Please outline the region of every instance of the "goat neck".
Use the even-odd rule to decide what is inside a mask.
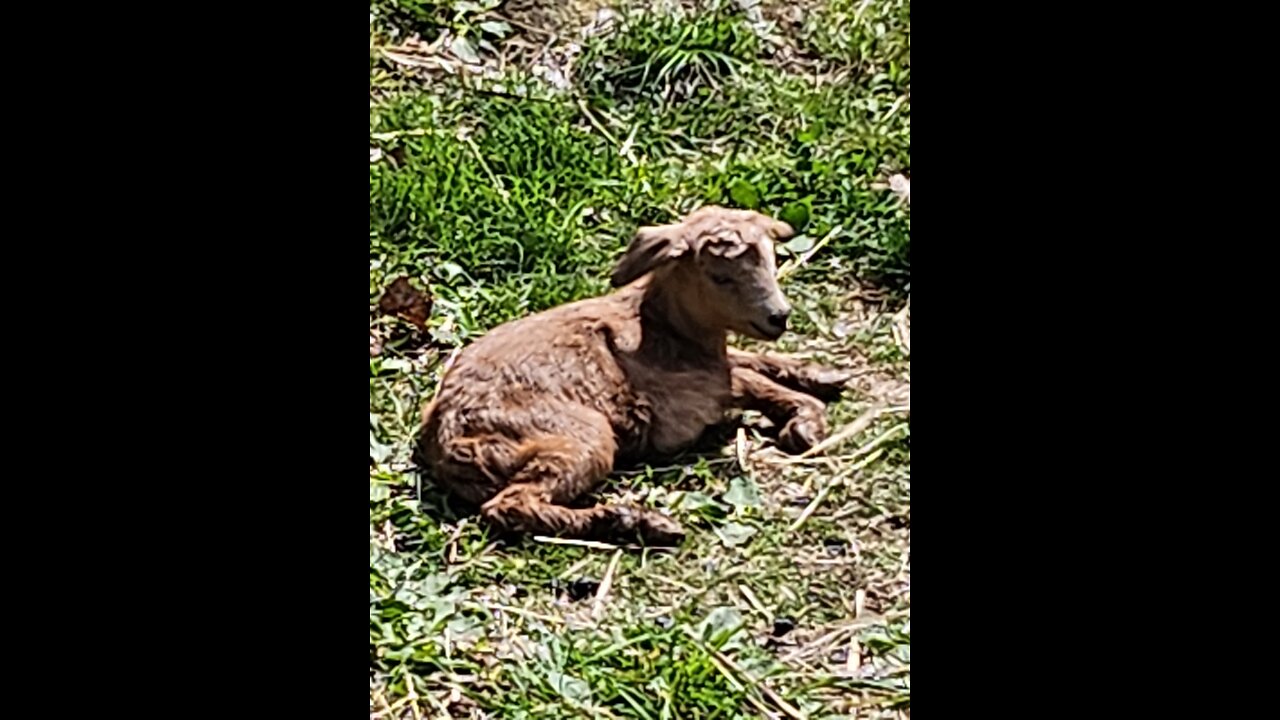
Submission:
[[[641,354],[652,356],[660,360],[671,360],[696,364],[708,358],[723,360],[727,357],[726,324],[719,319],[715,308],[709,306],[700,296],[696,279],[682,277],[680,272],[657,273],[650,279],[640,304],[640,320],[642,331]]]

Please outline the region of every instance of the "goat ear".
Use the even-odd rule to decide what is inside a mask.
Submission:
[[[619,262],[612,275],[611,282],[614,287],[624,286],[664,264],[680,257],[688,251],[689,246],[682,233],[682,225],[667,225],[663,226],[641,228],[634,237],[627,251]]]
[[[771,220],[768,229],[769,234],[776,240],[786,240],[794,236],[794,229],[786,222],[775,220]]]

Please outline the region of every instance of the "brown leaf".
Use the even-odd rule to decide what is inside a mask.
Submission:
[[[427,321],[430,315],[432,304],[430,298],[412,286],[406,276],[398,278],[388,287],[379,303],[379,308],[382,313],[397,316],[409,322],[423,332],[427,332]]]

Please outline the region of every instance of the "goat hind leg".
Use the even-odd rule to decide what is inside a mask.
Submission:
[[[612,446],[593,448],[569,438],[553,438],[530,443],[524,463],[511,484],[482,506],[481,515],[491,524],[506,531],[614,541],[639,539],[649,545],[676,545],[685,537],[683,530],[677,522],[655,511],[625,506],[598,505],[587,508],[572,508],[565,505],[597,485],[607,475],[612,462]]]
[[[521,484],[511,486],[483,506],[481,515],[491,524],[506,531],[548,535],[571,538],[629,542],[638,539],[649,545],[668,546],[680,544],[684,537],[684,532],[679,523],[657,512],[625,506],[601,505],[583,509],[566,507],[549,501],[544,490],[536,485]]]

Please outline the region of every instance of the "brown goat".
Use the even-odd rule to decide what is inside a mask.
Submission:
[[[780,427],[779,444],[790,452],[802,451],[821,441],[827,431],[823,398],[837,396],[849,375],[830,368],[727,349],[727,331],[772,341],[784,332],[790,308],[777,285],[773,241],[793,234],[789,225],[752,212],[710,207],[693,212],[682,223],[640,229],[611,277],[615,293],[562,306],[497,327],[460,352],[424,415],[416,456],[443,488],[480,507],[482,516],[500,529],[584,538],[619,539],[638,538],[650,544],[674,544],[684,537],[679,523],[653,510],[619,506],[569,507],[604,481],[618,460],[670,454],[689,446],[732,408],[758,409]]]

